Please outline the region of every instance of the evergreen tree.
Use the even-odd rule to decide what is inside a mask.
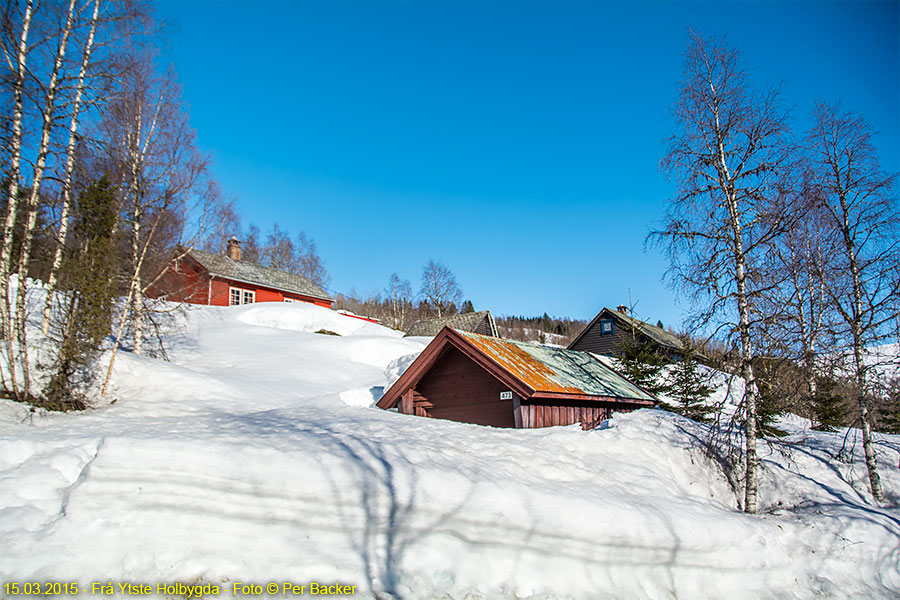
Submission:
[[[656,346],[633,331],[633,335],[619,345],[617,356],[620,372],[629,380],[650,393],[657,394],[666,392],[668,387],[664,381],[662,370],[669,362],[667,358],[658,352]]]
[[[702,422],[709,420],[709,415],[714,411],[714,407],[707,405],[706,401],[715,389],[709,383],[708,377],[701,372],[695,357],[695,349],[689,336],[685,335],[681,337],[683,349],[682,359],[672,366],[669,376],[668,397],[674,403],[660,402],[660,408],[677,413],[695,421]]]
[[[67,249],[60,275],[64,298],[48,333],[56,342],[52,365],[54,373],[44,390],[46,408],[59,410],[84,409],[86,405],[83,392],[84,386],[91,378],[90,364],[100,353],[103,340],[110,334],[114,293],[113,283],[115,266],[116,240],[115,232],[117,216],[115,190],[105,176],[81,193],[76,206],[72,233],[73,245]]]
[[[879,408],[878,430],[884,433],[896,434],[900,434],[900,378],[892,380],[888,393],[888,397]]]
[[[837,392],[837,382],[831,377],[822,377],[817,380],[816,392],[810,396],[809,401],[814,423],[813,428],[824,431],[834,431],[839,427],[846,425],[847,411],[844,398]]]
[[[756,383],[758,388],[756,424],[756,437],[763,437],[767,435],[781,437],[787,433],[773,425],[778,417],[786,412],[783,403],[785,392],[780,385],[779,372],[779,359],[759,358],[754,364],[754,368],[757,375]]]

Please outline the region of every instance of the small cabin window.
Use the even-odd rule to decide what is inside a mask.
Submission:
[[[182,258],[178,257],[174,259],[174,271],[177,272],[181,272],[182,270]]]
[[[295,300],[291,298],[287,297],[284,297],[283,301],[286,303],[291,303],[295,302]]]
[[[601,336],[608,335],[612,335],[614,332],[614,325],[612,320],[600,320],[600,326]]]

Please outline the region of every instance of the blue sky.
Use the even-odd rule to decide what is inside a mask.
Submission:
[[[252,221],[264,232],[275,222],[295,235],[301,230],[316,240],[332,279],[332,292],[380,292],[394,271],[418,289],[423,265],[431,258],[447,264],[474,307],[496,313],[590,318],[604,305],[635,302],[637,316],[677,326],[685,311],[684,301],[661,281],[668,263],[658,250],[643,252],[644,237],[661,218],[675,187],[658,170],[666,137],[676,132],[671,115],[688,27],[710,36],[727,35],[761,87],[781,83],[798,132],[808,127],[807,116],[816,100],[838,101],[867,117],[875,130],[884,169],[900,171],[900,13],[897,2],[629,2],[323,1],[268,2],[167,0],[156,3],[171,45],[163,55],[177,69],[201,149],[212,155],[214,174],[227,195],[235,197],[246,227]]]

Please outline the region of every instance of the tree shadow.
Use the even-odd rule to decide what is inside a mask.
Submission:
[[[391,446],[389,440],[367,437],[347,427],[339,428],[318,422],[291,418],[278,410],[257,413],[227,416],[243,428],[250,428],[268,435],[312,436],[327,455],[339,458],[339,463],[349,470],[340,473],[329,470],[324,464],[321,472],[328,480],[333,499],[331,506],[338,516],[338,524],[360,561],[365,578],[365,586],[373,597],[382,600],[404,600],[401,568],[411,546],[457,516],[472,493],[472,486],[452,510],[444,510],[435,518],[425,522],[422,516],[428,514],[427,508],[417,505],[420,483],[415,464],[402,450]],[[356,484],[348,487],[348,480]]]

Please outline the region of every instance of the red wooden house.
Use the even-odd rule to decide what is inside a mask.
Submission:
[[[383,409],[399,408],[401,413],[498,427],[531,428],[579,423],[586,429],[594,427],[614,412],[624,412],[656,405],[656,399],[587,353],[555,347],[540,346],[460,331],[445,327],[389,389],[376,405]]]
[[[223,306],[263,302],[307,302],[328,308],[332,307],[333,299],[326,292],[303,276],[247,262],[241,261],[239,241],[232,237],[228,244],[227,255],[223,256],[197,250],[188,251],[168,264],[146,295],[152,297],[191,303]]]

